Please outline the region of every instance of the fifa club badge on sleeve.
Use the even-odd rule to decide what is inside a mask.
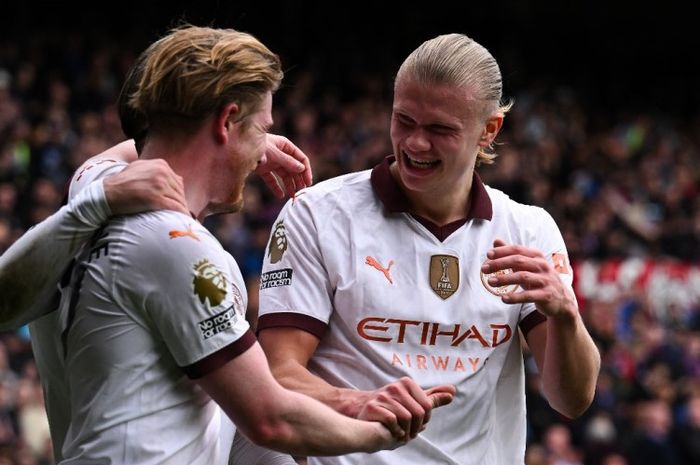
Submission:
[[[447,255],[434,255],[430,257],[429,277],[430,285],[435,293],[444,300],[453,295],[459,287],[460,281],[460,276],[459,261],[458,257]]]

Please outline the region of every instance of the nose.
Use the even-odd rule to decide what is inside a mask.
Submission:
[[[430,149],[431,145],[429,139],[423,130],[418,128],[412,131],[405,140],[406,146],[410,151],[418,152],[422,151],[426,151]]]
[[[267,161],[267,157],[264,151],[258,162],[258,165],[261,165],[266,163]]]

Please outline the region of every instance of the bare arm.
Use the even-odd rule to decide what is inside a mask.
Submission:
[[[361,421],[341,415],[325,405],[307,396],[282,388],[272,375],[260,345],[256,343],[249,349],[220,368],[197,380],[203,388],[226,412],[244,435],[257,445],[292,454],[309,455],[340,455],[353,452],[370,452],[394,448],[401,444],[378,422]]]
[[[282,385],[292,390],[306,394],[322,402],[335,410],[351,417],[382,422],[395,436],[400,437],[404,435],[413,438],[423,429],[429,420],[432,409],[447,404],[452,401],[455,391],[454,386],[448,385],[438,386],[425,391],[414,381],[406,377],[373,391],[365,391],[339,388],[331,385],[308,371],[307,364],[318,344],[318,339],[308,332],[293,328],[268,328],[260,332],[259,340],[267,356],[274,375]]]
[[[532,351],[541,374],[543,391],[552,407],[566,416],[574,418],[582,414],[592,402],[600,366],[600,355],[581,318],[573,291],[561,281],[556,271],[539,251],[521,246],[507,245],[502,241],[496,240],[482,271],[489,273],[510,268],[514,272],[493,277],[492,285],[518,284],[522,291],[502,295],[502,300],[507,303],[517,303],[534,302],[538,310],[547,317],[547,322],[532,329],[525,338]]]

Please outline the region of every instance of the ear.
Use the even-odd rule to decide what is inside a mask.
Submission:
[[[504,113],[499,112],[492,115],[488,118],[484,127],[482,131],[481,137],[478,145],[481,147],[489,147],[493,143],[503,124],[504,118]]]
[[[214,121],[213,133],[215,141],[218,143],[223,144],[227,143],[230,136],[230,132],[234,125],[235,125],[239,115],[240,109],[236,103],[227,103],[221,107],[216,114]]]

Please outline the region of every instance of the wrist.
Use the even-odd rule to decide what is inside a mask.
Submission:
[[[364,399],[366,396],[364,392],[352,389],[342,388],[337,388],[335,395],[336,400],[334,408],[335,410],[344,415],[352,418],[356,418],[359,416],[361,409],[364,404]]]

